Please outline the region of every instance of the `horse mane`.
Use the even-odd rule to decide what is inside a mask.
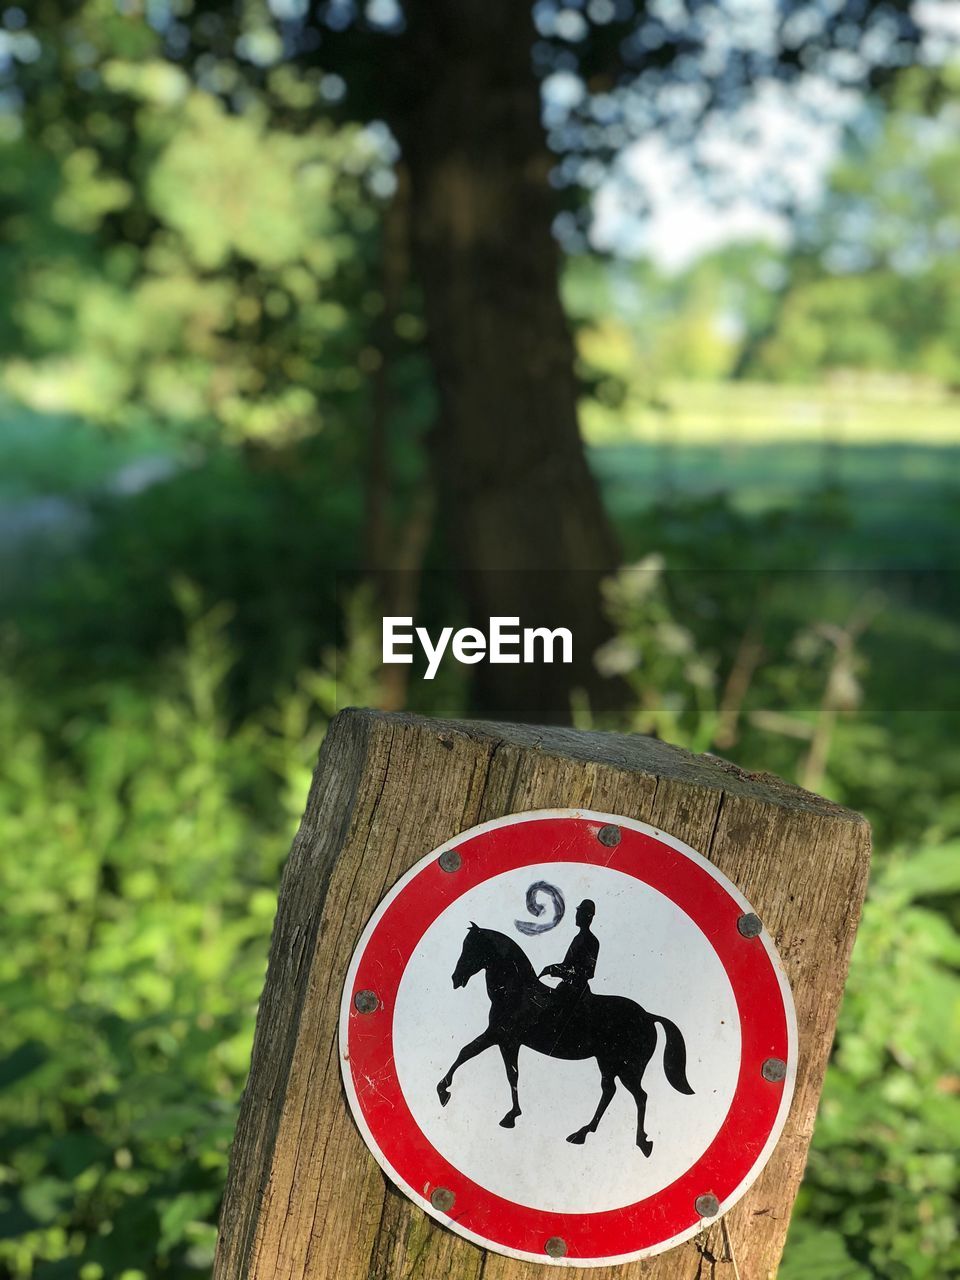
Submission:
[[[522,948],[515,940],[504,934],[495,930],[477,927],[477,932],[483,935],[498,957],[514,968],[523,983],[532,983],[537,981],[537,975],[532,963]]]

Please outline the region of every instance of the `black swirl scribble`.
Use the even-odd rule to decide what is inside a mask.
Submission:
[[[556,927],[562,921],[565,911],[565,903],[561,891],[555,886],[543,881],[537,881],[529,886],[526,893],[526,909],[532,916],[542,917],[546,909],[544,902],[539,900],[539,895],[543,894],[551,899],[553,907],[553,917],[548,920],[533,922],[515,920],[515,927],[525,935],[530,936],[544,933]]]

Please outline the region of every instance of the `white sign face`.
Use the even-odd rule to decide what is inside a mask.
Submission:
[[[429,928],[406,969],[398,991],[394,1024],[394,1050],[401,1087],[415,1119],[432,1145],[465,1174],[492,1193],[517,1203],[564,1213],[592,1213],[624,1208],[670,1185],[703,1154],[720,1129],[736,1089],[740,1057],[739,1021],[734,993],[721,963],[702,934],[673,902],[636,879],[606,867],[546,862],[493,877],[457,899]],[[457,1071],[448,1105],[438,1108],[437,1084],[461,1049],[487,1026],[492,1006],[482,974],[454,990],[450,956],[457,957],[472,920],[506,927],[536,973],[562,960],[580,934],[573,912],[588,898],[597,908],[589,929],[599,945],[595,975],[588,984],[591,995],[627,997],[640,1007],[624,1014],[638,1024],[646,1011],[652,1033],[633,1064],[647,1098],[644,1127],[653,1151],[647,1156],[637,1145],[637,1103],[622,1078],[597,1129],[574,1151],[566,1139],[592,1119],[602,1092],[598,1058],[565,1059],[550,1057],[521,1044],[518,1059],[520,1114],[513,1129],[499,1126],[511,1108],[510,1091],[499,1051],[480,1054]],[[531,883],[550,883],[563,895],[566,912],[555,928],[530,938],[511,928]],[[667,1009],[688,1046],[685,1073],[693,1094],[677,1093],[663,1071],[664,1024],[655,1018]],[[556,989],[560,981],[549,977],[543,981]]]
[[[341,1056],[348,1098],[364,1138],[383,1168],[412,1199],[454,1231],[501,1253],[547,1263],[586,1266],[648,1257],[689,1237],[743,1194],[767,1160],[787,1115],[795,1071],[796,1031],[790,992],[771,941],[737,890],[694,850],[640,822],[582,811],[519,814],[471,830],[422,861],[387,895],[362,937],[346,980],[341,1019]]]

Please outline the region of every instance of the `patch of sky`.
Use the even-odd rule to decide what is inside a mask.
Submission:
[[[268,8],[275,18],[281,21],[300,21],[307,15],[309,8],[309,0],[268,0]]]

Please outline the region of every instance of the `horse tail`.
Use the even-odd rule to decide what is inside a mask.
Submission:
[[[667,1018],[653,1014],[653,1021],[660,1023],[664,1029],[666,1037],[663,1058],[664,1073],[669,1084],[677,1091],[690,1096],[694,1093],[686,1078],[686,1047],[682,1034],[677,1026]]]

